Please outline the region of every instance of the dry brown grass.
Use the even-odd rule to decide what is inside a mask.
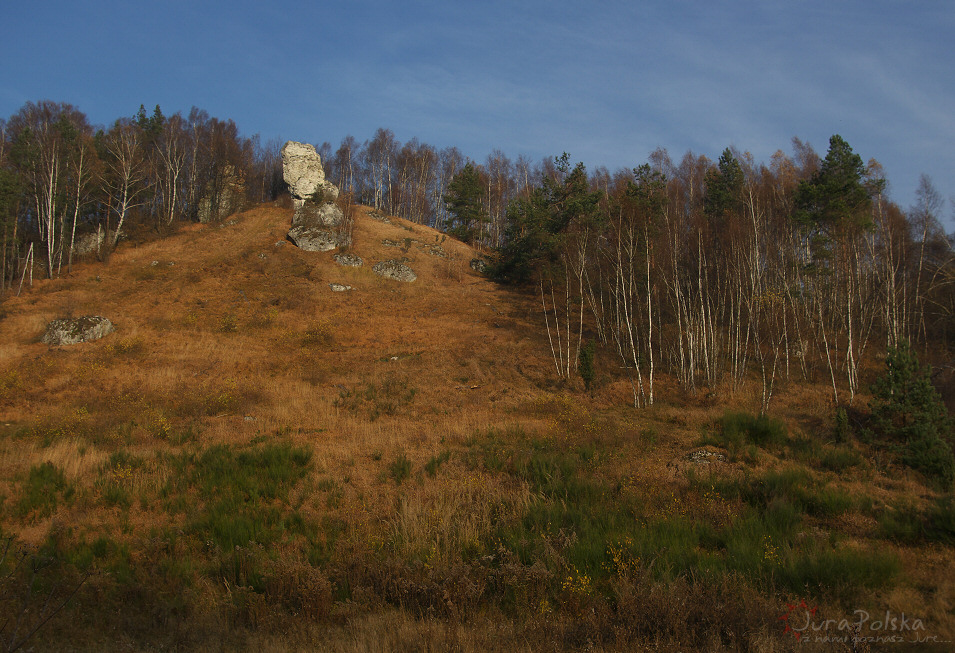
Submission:
[[[499,287],[471,271],[471,249],[422,226],[394,219],[390,225],[370,219],[359,206],[351,252],[365,259],[363,268],[338,267],[330,253],[307,253],[283,241],[291,210],[260,206],[218,226],[192,225],[163,240],[121,249],[106,263],[79,264],[70,278],[38,282],[20,297],[6,297],[0,328],[0,527],[24,541],[40,546],[56,530],[67,543],[107,538],[115,548],[100,561],[126,560],[102,578],[132,577],[120,598],[109,598],[129,632],[98,633],[89,617],[96,609],[82,604],[66,615],[81,625],[54,622],[42,647],[55,649],[69,638],[83,648],[104,646],[240,650],[578,650],[678,649],[694,635],[685,625],[638,626],[638,620],[711,618],[693,611],[722,597],[743,611],[727,628],[748,637],[744,650],[791,650],[775,628],[772,600],[730,583],[711,596],[691,584],[679,586],[684,603],[669,601],[651,578],[629,579],[617,597],[633,614],[613,614],[596,601],[587,618],[549,612],[529,592],[519,620],[507,618],[493,602],[483,607],[462,589],[478,572],[466,565],[462,550],[484,555],[496,529],[520,523],[537,497],[526,483],[465,462],[475,435],[517,432],[558,452],[594,446],[593,479],[658,511],[716,510],[691,494],[682,461],[706,429],[727,410],[756,410],[756,385],[685,396],[667,376],[657,378],[658,405],[639,411],[629,410],[630,384],[607,370],[591,396],[577,383],[555,384],[534,298]],[[188,512],[197,497],[165,495],[182,462],[220,443],[236,449],[282,441],[312,452],[311,469],[284,506],[328,530],[315,537],[341,588],[345,578],[353,581],[349,600],[332,603],[331,584],[284,541],[261,563],[265,580],[258,592],[212,580],[231,564],[227,552],[210,553],[189,530]],[[952,638],[951,548],[899,548],[908,578],[883,597],[886,605],[930,618],[940,633]],[[75,497],[42,520],[19,519],[11,510],[32,467],[50,461],[75,488]],[[797,433],[815,434],[832,420],[828,389],[790,383],[777,393],[772,408]],[[882,505],[904,495],[929,506],[924,486],[867,460],[866,471],[830,482]],[[99,342],[51,349],[38,340],[49,319],[87,313],[106,315],[118,330]],[[419,278],[413,285],[380,279],[370,271],[375,261],[406,256]],[[732,462],[722,471],[733,480],[787,465],[781,453],[761,452],[755,463]],[[840,531],[857,541],[874,538],[875,517],[859,514]],[[439,614],[421,614],[441,602],[441,587],[462,592],[460,604]],[[417,592],[404,610],[367,588]],[[138,625],[118,607],[127,602],[156,614],[153,622]],[[135,456],[138,468],[108,467],[111,455]],[[390,468],[399,458],[407,461],[410,475],[399,483]],[[703,638],[692,642],[701,651],[727,645]],[[331,293],[332,281],[354,286],[349,293]],[[434,477],[425,467],[448,451]],[[490,577],[488,588],[508,586],[501,576]],[[95,581],[91,596],[106,591],[107,581]],[[820,520],[817,528],[834,529],[833,520]],[[396,569],[402,559],[422,566]],[[428,253],[436,243],[448,256]]]

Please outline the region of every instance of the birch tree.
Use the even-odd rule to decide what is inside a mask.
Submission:
[[[103,145],[105,152],[105,181],[109,189],[111,208],[116,217],[116,223],[109,246],[109,251],[115,250],[125,222],[131,210],[141,204],[141,199],[146,190],[146,166],[141,129],[130,120],[122,119],[116,121],[104,138]]]

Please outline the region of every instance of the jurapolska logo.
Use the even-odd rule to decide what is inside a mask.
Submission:
[[[785,624],[784,633],[790,633],[800,642],[857,644],[862,643],[946,643],[946,641],[927,633],[924,621],[901,612],[897,614],[888,609],[882,614],[874,615],[863,609],[857,609],[850,616],[840,619],[823,619],[819,613],[818,606],[811,606],[803,599],[799,604],[787,604],[787,611],[777,618]]]
[[[784,633],[792,633],[797,641],[801,641],[803,634],[803,630],[793,628],[792,623],[794,614],[798,617],[798,615],[804,612],[806,616],[806,623],[814,616],[818,610],[818,606],[809,607],[803,599],[798,605],[787,603],[787,611],[779,617],[779,620],[785,622],[785,628]]]

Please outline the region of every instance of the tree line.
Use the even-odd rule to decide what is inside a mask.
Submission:
[[[667,372],[690,392],[727,382],[740,383],[753,371],[761,381],[764,408],[782,379],[826,380],[837,403],[851,402],[860,387],[860,370],[874,353],[909,341],[927,351],[931,343],[947,350],[955,340],[955,270],[952,242],[939,225],[944,203],[928,177],[922,177],[914,206],[904,210],[889,198],[884,171],[874,158],[865,163],[844,139],[833,135],[824,158],[799,139],[793,139],[791,155],[778,150],[766,164],[728,147],[716,161],[689,151],[677,162],[662,148],[633,170],[588,169],[566,155],[534,162],[523,155],[514,160],[496,149],[482,162],[469,160],[455,147],[440,149],[415,139],[402,143],[384,127],[363,143],[346,135],[337,148],[326,142],[318,146],[327,177],[352,201],[453,234],[488,253],[496,279],[534,290],[558,377],[579,373],[581,352],[596,343],[614,355],[632,383],[634,404],[652,404],[657,375]],[[242,137],[235,123],[193,108],[188,115],[164,116],[159,108],[116,120],[110,128],[92,127],[83,113],[69,104],[45,102],[29,103],[0,125],[0,222],[2,226],[2,285],[13,286],[36,256],[51,278],[70,266],[79,238],[96,234],[97,252],[104,259],[125,234],[147,229],[162,233],[184,221],[218,221],[249,203],[273,200],[285,191],[278,143]]]
[[[0,119],[0,224],[2,243],[0,259],[0,289],[11,287],[37,261],[41,261],[49,278],[70,269],[76,251],[93,252],[105,259],[125,235],[146,229],[163,233],[183,221],[217,221],[250,203],[273,199],[284,189],[278,143],[261,144],[258,137],[244,138],[233,121],[210,117],[207,112],[194,108],[187,115],[164,116],[158,105],[150,115],[143,106],[132,116],[117,119],[110,127],[93,127],[84,113],[70,104],[45,101],[28,103],[7,120]]]
[[[928,177],[922,176],[915,206],[905,212],[889,199],[882,167],[873,159],[867,165],[840,136],[834,135],[824,158],[795,138],[793,158],[778,151],[768,164],[757,164],[750,155],[727,148],[716,162],[688,152],[677,165],[663,149],[653,153],[646,164],[613,174],[601,169],[592,175],[564,155],[528,195],[509,203],[504,240],[492,270],[499,279],[535,289],[553,358],[555,375],[567,378],[576,372],[587,341],[599,342],[614,355],[631,380],[634,405],[653,404],[656,375],[665,371],[691,392],[725,383],[739,384],[752,375],[761,380],[763,411],[781,380],[827,381],[835,404],[851,404],[860,388],[860,370],[875,353],[910,342],[939,353],[955,344],[955,255],[938,219],[943,203]]]

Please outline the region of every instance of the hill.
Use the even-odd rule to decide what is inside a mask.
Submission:
[[[36,625],[30,644],[42,650],[89,649],[457,650],[696,649],[786,650],[802,646],[778,617],[801,618],[800,601],[832,620],[903,614],[924,624],[917,636],[954,638],[952,554],[955,508],[950,498],[853,435],[835,433],[826,387],[788,387],[774,404],[776,419],[756,418],[758,384],[690,397],[663,377],[656,406],[628,409],[629,387],[609,352],[598,350],[596,388],[586,393],[581,382],[556,382],[536,297],[496,285],[469,268],[474,250],[433,230],[357,206],[351,252],[365,260],[361,267],[341,266],[331,253],[303,252],[285,240],[291,210],[264,204],[217,225],[192,225],[166,239],[118,250],[107,264],[91,263],[3,302],[0,326],[0,523],[6,543],[0,606],[23,625],[0,625],[3,642],[17,643]],[[107,316],[117,331],[97,342],[52,349],[38,340],[50,319],[93,314]],[[371,270],[373,262],[404,257],[419,277],[413,284],[382,279]],[[867,622],[865,635],[899,634]],[[802,625],[822,623],[814,611]],[[831,625],[832,638],[849,634]]]

